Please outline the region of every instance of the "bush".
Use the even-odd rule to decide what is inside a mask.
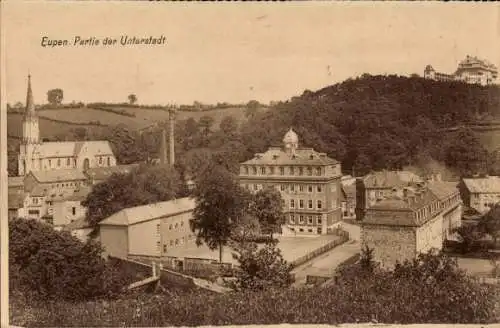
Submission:
[[[11,289],[20,291],[40,299],[56,299],[79,300],[105,296],[112,297],[120,293],[125,281],[120,272],[106,262],[102,257],[102,247],[94,241],[83,243],[66,232],[55,231],[51,226],[38,221],[17,218],[9,221],[9,262]]]

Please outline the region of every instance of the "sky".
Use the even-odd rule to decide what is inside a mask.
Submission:
[[[205,103],[227,102],[240,103],[254,99],[266,103],[273,100],[286,100],[307,90],[315,90],[363,74],[422,74],[425,66],[430,63],[437,71],[452,73],[460,60],[469,54],[484,58],[500,66],[500,5],[495,3],[459,3],[423,2],[414,3],[366,2],[211,3],[125,2],[31,2],[3,1],[2,6],[2,27],[4,50],[5,98],[8,103],[25,102],[27,74],[31,74],[35,103],[46,103],[48,89],[61,88],[64,92],[64,102],[81,101],[125,102],[129,93],[135,93],[141,104],[189,104],[196,100]],[[122,35],[149,37],[166,36],[165,45],[145,46],[41,47],[41,40],[44,36],[50,39],[65,39],[72,43],[75,36],[119,39]]]

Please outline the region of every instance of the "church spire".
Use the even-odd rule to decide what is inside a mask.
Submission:
[[[31,75],[28,75],[28,86],[27,90],[26,107],[26,111],[25,109],[26,116],[35,116],[36,114],[34,103],[32,90],[31,85]]]

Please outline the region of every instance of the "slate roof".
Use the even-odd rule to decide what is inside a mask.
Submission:
[[[464,178],[463,181],[466,187],[470,193],[500,193],[500,177],[496,176],[492,176],[484,178]]]
[[[30,172],[37,181],[41,183],[51,183],[60,182],[71,181],[88,180],[84,174],[81,170],[75,169],[60,169],[58,170],[36,171]]]
[[[408,171],[386,171],[384,170],[371,173],[362,178],[364,182],[365,188],[384,188],[401,187],[423,182],[422,178],[412,172]]]
[[[180,213],[194,210],[195,206],[195,199],[186,197],[178,199],[162,202],[140,206],[124,209],[110,216],[99,223],[101,225],[111,225],[126,226],[151,220],[174,215]]]
[[[99,180],[99,181],[108,179],[112,174],[117,173],[127,173],[131,172],[134,168],[138,167],[138,164],[132,164],[128,165],[120,165],[108,167],[91,168],[87,170],[84,174],[88,177],[95,180]]]
[[[40,157],[46,158],[55,157],[75,157],[79,155],[84,148],[93,148],[92,152],[98,155],[113,155],[111,147],[108,141],[104,140],[105,141],[68,141],[48,142],[44,142],[35,146],[33,149],[34,153],[38,153]]]
[[[298,148],[293,151],[288,153],[279,147],[271,147],[266,152],[257,154],[251,159],[240,164],[245,165],[291,165],[289,166],[298,165],[314,165],[321,166],[338,164],[338,161],[329,157],[324,153],[320,153],[311,148]]]

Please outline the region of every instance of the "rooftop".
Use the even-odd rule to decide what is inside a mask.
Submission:
[[[124,174],[129,173],[135,168],[138,167],[138,164],[131,164],[127,165],[120,165],[108,167],[91,168],[87,170],[84,174],[90,178],[97,180],[105,180],[109,178],[112,174],[116,173],[120,173]]]
[[[79,155],[82,151],[84,152],[90,148],[98,155],[108,156],[113,154],[111,147],[108,141],[104,140],[105,141],[66,141],[48,142],[44,142],[35,146],[33,151],[40,154],[40,156],[48,158],[53,157],[55,158],[60,157],[75,157]]]
[[[287,152],[278,147],[271,147],[266,152],[255,155],[252,159],[242,163],[244,165],[291,165],[316,165],[321,166],[338,164],[338,161],[329,157],[324,153],[320,153],[311,148],[298,148],[291,152]]]
[[[500,193],[500,177],[496,176],[488,176],[490,177],[478,178],[463,178],[464,185],[465,185],[469,192],[474,193]]]
[[[101,225],[112,225],[127,226],[147,221],[171,216],[185,212],[194,210],[195,206],[195,199],[186,197],[178,199],[162,202],[140,206],[123,209],[100,222]]]
[[[31,171],[30,173],[38,182],[43,183],[49,183],[70,181],[74,181],[85,180],[87,179],[83,172],[77,169],[59,169],[61,170],[37,171]]]
[[[385,171],[379,171],[373,172],[367,175],[362,179],[364,182],[365,188],[388,188],[408,186],[414,184],[423,182],[422,178],[412,172],[408,171]]]

